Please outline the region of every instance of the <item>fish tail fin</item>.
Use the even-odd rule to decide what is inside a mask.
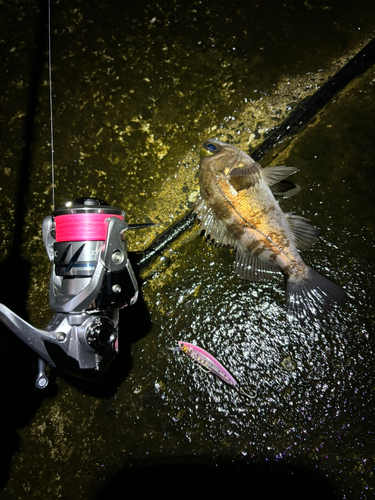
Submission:
[[[306,269],[305,277],[297,279],[293,277],[288,278],[286,287],[287,311],[288,318],[292,321],[297,321],[303,325],[309,320],[313,320],[322,316],[336,304],[341,305],[348,299],[347,295],[343,289],[318,273],[318,272],[307,266]]]

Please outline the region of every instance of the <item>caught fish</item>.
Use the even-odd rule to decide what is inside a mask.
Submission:
[[[171,350],[177,350],[185,353],[186,354],[202,367],[207,370],[214,374],[219,378],[230,385],[239,389],[242,393],[251,398],[257,397],[255,391],[249,394],[245,392],[238,386],[237,382],[233,377],[216,358],[202,348],[189,343],[182,341],[178,341],[178,347],[174,348],[168,348]]]
[[[202,144],[199,178],[201,195],[194,210],[201,222],[201,228],[216,244],[233,246],[236,250],[235,273],[240,277],[253,281],[267,280],[283,272],[287,279],[286,291],[287,313],[289,319],[296,320],[303,324],[308,320],[320,317],[335,304],[343,304],[347,297],[346,293],[339,287],[304,263],[298,251],[310,248],[318,239],[319,229],[309,224],[306,219],[292,213],[284,213],[275,199],[273,192],[277,193],[283,180],[298,170],[292,167],[279,166],[263,168],[244,152],[229,144],[210,138]]]

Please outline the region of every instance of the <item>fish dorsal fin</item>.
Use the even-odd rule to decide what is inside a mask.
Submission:
[[[268,186],[272,186],[278,183],[298,171],[298,169],[294,167],[278,166],[272,167],[266,167],[261,170],[263,178],[268,185]]]
[[[279,275],[281,271],[278,265],[271,261],[261,259],[238,246],[236,251],[236,255],[234,269],[235,273],[242,278],[251,281],[268,281],[276,275]]]
[[[211,242],[213,242],[218,245],[229,246],[235,247],[237,243],[233,235],[230,234],[223,223],[217,219],[211,207],[207,207],[204,200],[202,198],[198,198],[194,211],[200,221],[200,225],[201,231],[205,232],[206,236],[208,236]]]
[[[320,232],[318,228],[309,224],[305,218],[291,213],[286,213],[286,218],[292,233],[294,241],[298,249],[303,250],[309,249],[314,243],[318,240]]]
[[[261,178],[261,166],[255,162],[251,162],[242,167],[237,167],[232,170],[229,174],[229,180],[230,184],[234,187],[236,191],[246,190],[258,183]]]

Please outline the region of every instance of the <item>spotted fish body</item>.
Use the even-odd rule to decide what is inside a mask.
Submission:
[[[284,213],[275,199],[273,192],[279,191],[279,182],[298,170],[291,167],[269,167],[264,169],[247,154],[233,146],[210,138],[202,146],[199,178],[201,195],[194,210],[201,222],[201,228],[216,244],[233,246],[236,250],[235,271],[237,275],[252,281],[268,280],[281,272],[287,276],[287,309],[289,318],[298,320],[302,323],[309,319],[321,316],[335,303],[341,304],[346,300],[346,294],[342,289],[322,276],[304,263],[298,251],[309,248],[318,240],[319,229],[307,223],[306,219],[290,213]]]

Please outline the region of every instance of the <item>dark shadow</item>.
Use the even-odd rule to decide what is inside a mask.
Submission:
[[[34,386],[37,372],[37,357],[33,351],[4,326],[0,324],[0,336],[2,340],[2,360],[0,365],[1,381],[0,395],[2,407],[2,430],[0,460],[0,488],[4,487],[8,479],[10,467],[11,457],[20,448],[16,429],[26,427],[37,410],[42,399],[56,395],[56,387],[53,383],[44,391],[37,390]]]
[[[170,464],[151,466],[125,468],[106,483],[97,495],[97,500],[102,500],[110,498],[117,498],[120,491],[123,495],[134,485],[138,497],[145,498],[175,498],[182,499],[203,498],[249,498],[267,500],[339,500],[330,482],[318,473],[305,467],[281,463],[251,463],[244,465],[238,465],[231,463],[220,462],[209,465],[195,464],[182,464],[176,465]]]
[[[45,59],[44,55],[47,47],[47,2],[41,1],[39,7],[39,13],[35,23],[34,49],[29,52],[34,58],[29,77],[26,120],[24,130],[22,158],[19,168],[18,176],[17,197],[15,201],[15,227],[9,253],[10,257],[0,263],[1,286],[0,291],[0,301],[28,322],[26,306],[27,294],[29,289],[30,263],[21,257],[21,252],[29,192],[34,126],[38,102],[39,84]],[[2,404],[2,426],[3,430],[0,460],[0,489],[4,486],[8,479],[11,456],[18,450],[19,446],[16,429],[27,425],[35,413],[40,404],[41,399],[49,396],[55,391],[52,387],[42,393],[34,389],[34,384],[37,373],[37,356],[6,327],[0,324],[0,334],[2,341],[2,361],[0,365],[1,386],[0,391],[0,397]]]

